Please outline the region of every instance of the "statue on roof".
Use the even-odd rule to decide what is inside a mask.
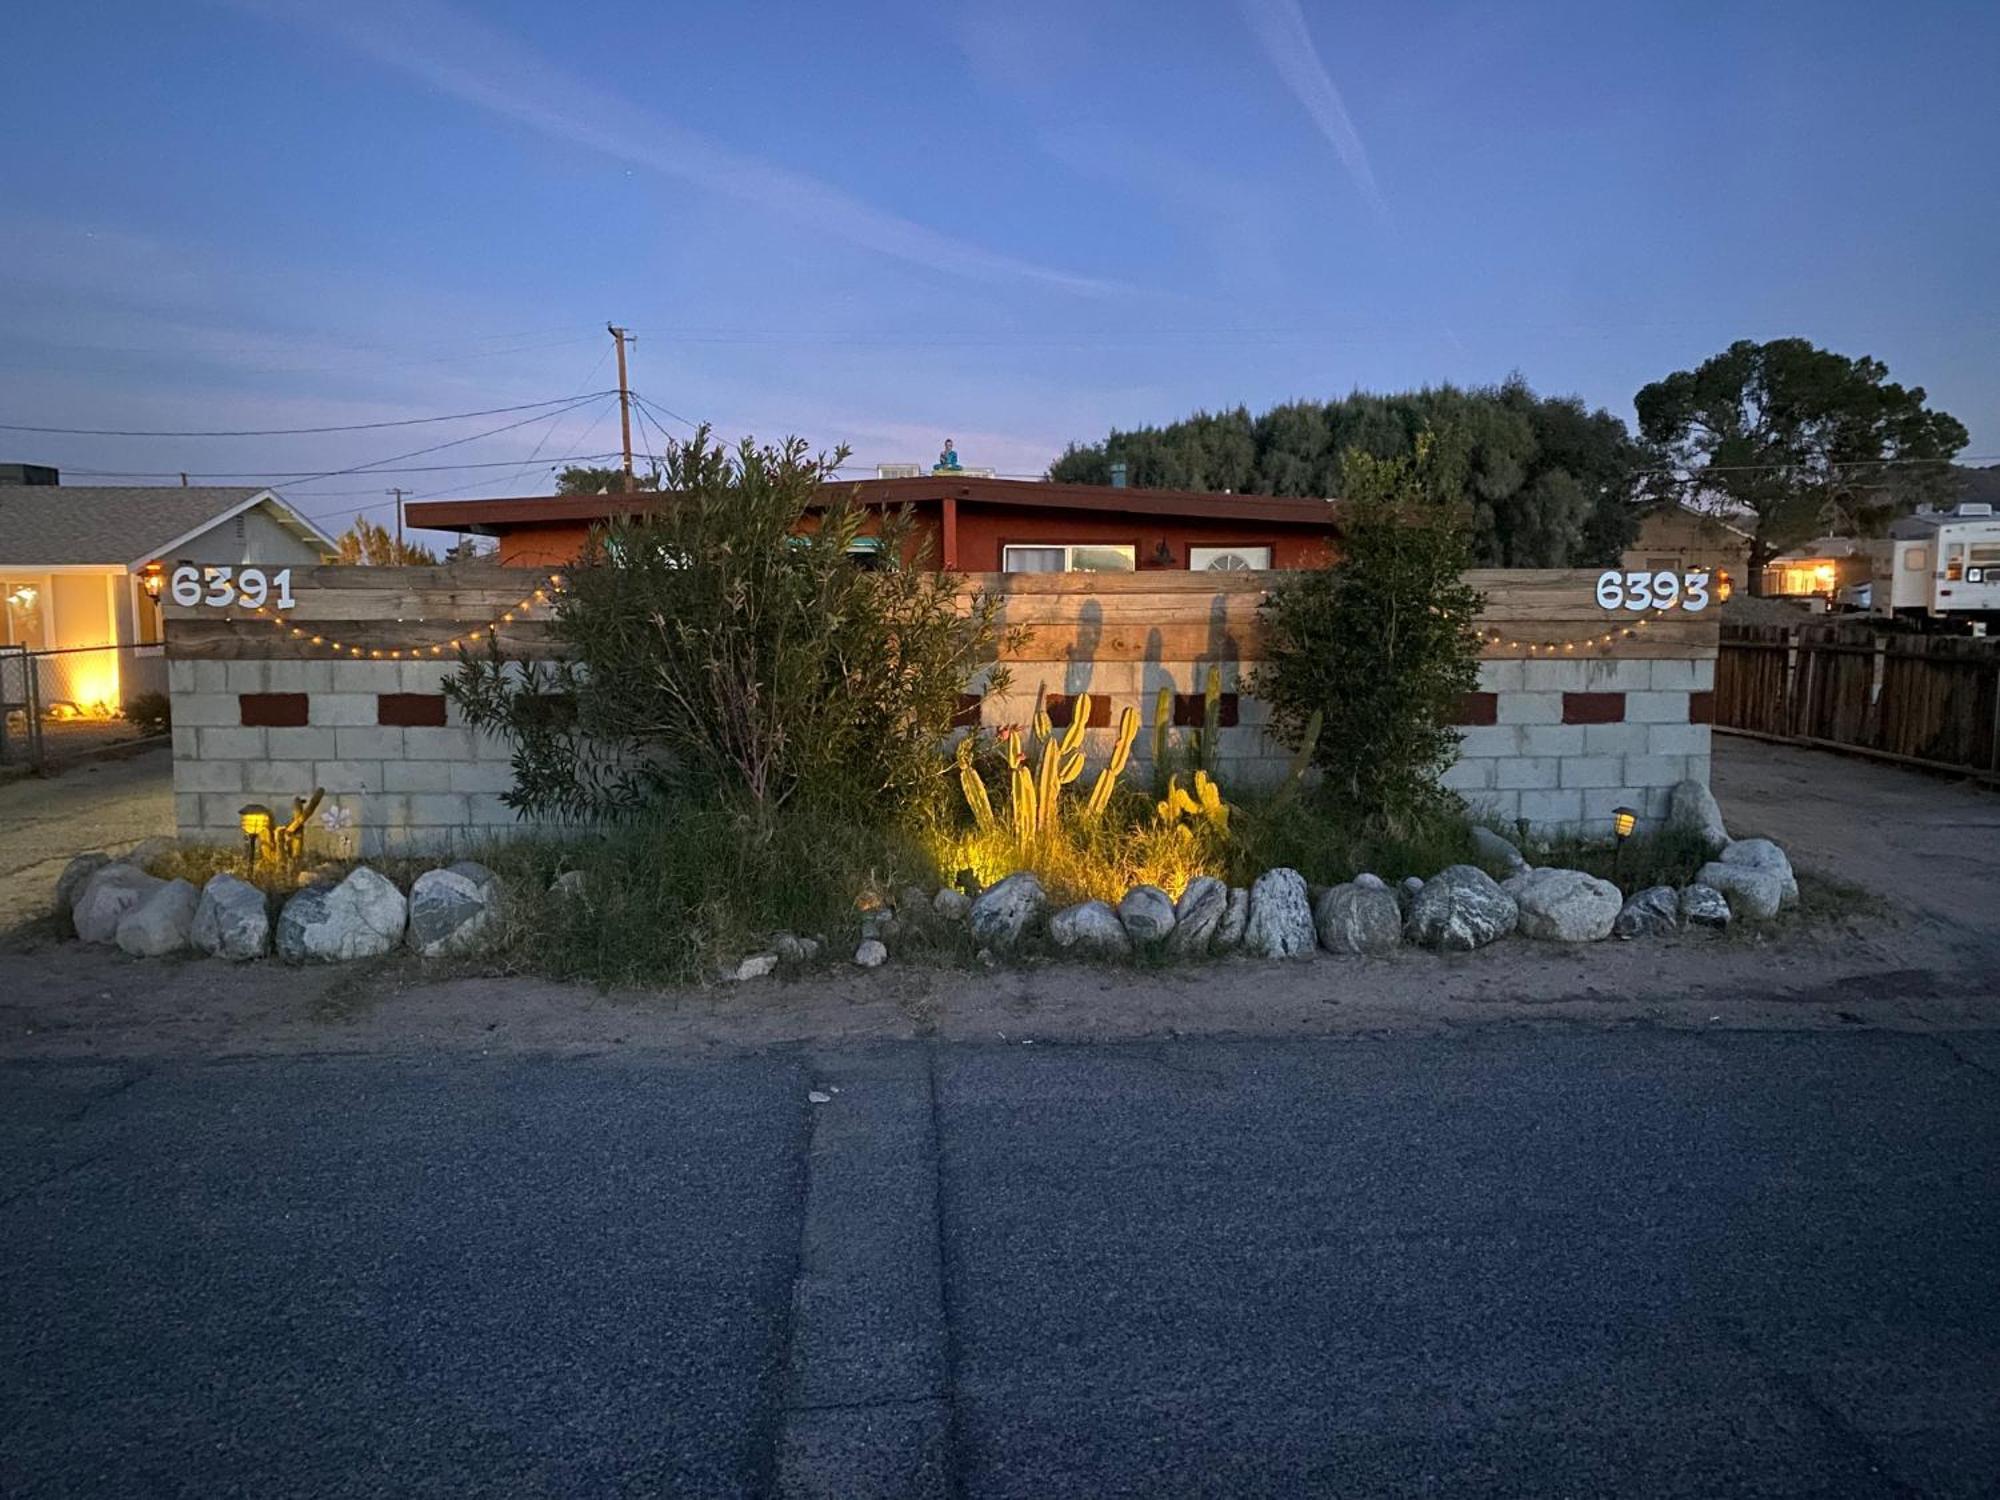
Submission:
[[[953,441],[949,436],[932,472],[956,472],[961,470],[962,466]]]

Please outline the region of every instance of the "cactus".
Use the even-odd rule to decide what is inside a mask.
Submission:
[[[1152,729],[1152,760],[1154,785],[1157,790],[1164,786],[1163,778],[1168,774],[1171,727],[1174,709],[1174,692],[1169,684],[1160,688],[1156,694],[1154,719]]]
[[[1218,833],[1227,835],[1230,815],[1230,808],[1221,798],[1218,786],[1205,770],[1197,770],[1194,774],[1192,793],[1180,786],[1177,775],[1169,778],[1167,794],[1155,807],[1161,823],[1176,824],[1183,815],[1200,818],[1211,824]]]
[[[1304,773],[1310,766],[1322,728],[1323,714],[1316,709],[1307,721],[1301,740],[1290,759],[1286,776],[1277,793],[1277,800],[1286,799],[1293,795],[1301,783]]]
[[[1219,666],[1211,664],[1207,671],[1204,684],[1203,719],[1202,727],[1190,736],[1190,765],[1213,774],[1219,752],[1219,730],[1221,726],[1222,696],[1222,679]]]
[[[1074,700],[1071,720],[1060,739],[1055,738],[1046,712],[1038,713],[1037,726],[1042,735],[1042,757],[1036,784],[1035,827],[1044,831],[1054,828],[1060,822],[1059,803],[1061,787],[1075,781],[1083,769],[1082,741],[1088,726],[1091,698],[1086,692]]]
[[[1131,751],[1140,727],[1139,717],[1136,708],[1128,706],[1121,711],[1116,738],[1110,759],[1100,772],[1085,806],[1086,817],[1094,820],[1102,816],[1108,806],[1115,784],[1129,762]]]
[[[957,745],[956,756],[961,787],[976,824],[982,832],[991,830],[995,820],[987,789],[973,761],[974,737],[968,733]]]

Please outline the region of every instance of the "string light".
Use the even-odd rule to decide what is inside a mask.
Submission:
[[[1575,638],[1550,641],[1538,641],[1513,638],[1495,627],[1480,632],[1485,645],[1512,650],[1525,650],[1530,656],[1572,654],[1580,650],[1608,650],[1620,640],[1634,638],[1660,616],[1656,615],[1639,617],[1632,624]]]
[[[455,652],[463,645],[487,636],[498,637],[503,625],[521,622],[536,609],[551,606],[563,585],[563,575],[551,574],[532,593],[478,628],[465,630],[443,641],[410,644],[389,648],[363,648],[290,625],[288,617],[266,605],[255,606],[251,612],[253,617],[262,618],[304,646],[322,647],[336,655],[345,655],[352,659],[390,660],[419,659],[427,652],[432,657],[442,656],[447,650]]]

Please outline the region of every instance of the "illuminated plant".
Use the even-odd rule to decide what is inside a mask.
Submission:
[[[1009,777],[1009,825],[1017,846],[1025,849],[1059,832],[1062,825],[1062,789],[1078,780],[1085,767],[1084,741],[1092,704],[1089,694],[1076,698],[1071,721],[1059,736],[1046,709],[1038,709],[1032,728],[1039,755],[1032,763],[1019,727],[1004,728],[997,737]],[[1101,817],[1128,762],[1139,727],[1137,712],[1128,706],[1122,713],[1111,757],[1099,773],[1082,815],[1091,822]],[[960,784],[976,825],[984,833],[997,827],[997,821],[968,736],[956,750]]]
[[[1167,796],[1157,804],[1157,814],[1162,823],[1175,824],[1184,816],[1205,821],[1220,835],[1228,833],[1230,810],[1228,804],[1223,801],[1216,783],[1204,769],[1194,772],[1192,794],[1180,786],[1177,775],[1169,778]]]
[[[1129,762],[1131,751],[1139,729],[1139,718],[1135,708],[1127,706],[1121,712],[1116,738],[1110,760],[1100,772],[1086,803],[1086,816],[1093,821],[1100,819],[1107,809],[1117,781]]]

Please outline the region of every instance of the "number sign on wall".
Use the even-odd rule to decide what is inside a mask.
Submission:
[[[285,568],[269,574],[257,566],[205,565],[184,564],[176,568],[170,578],[170,596],[175,604],[189,607],[200,605],[227,607],[238,603],[253,609],[268,607],[284,611],[294,607],[291,568]]]
[[[1710,603],[1710,574],[1703,570],[1681,575],[1670,570],[1650,571],[1629,571],[1609,570],[1600,575],[1596,588],[1597,603],[1604,609],[1639,612],[1679,608],[1688,613],[1703,611]]]

